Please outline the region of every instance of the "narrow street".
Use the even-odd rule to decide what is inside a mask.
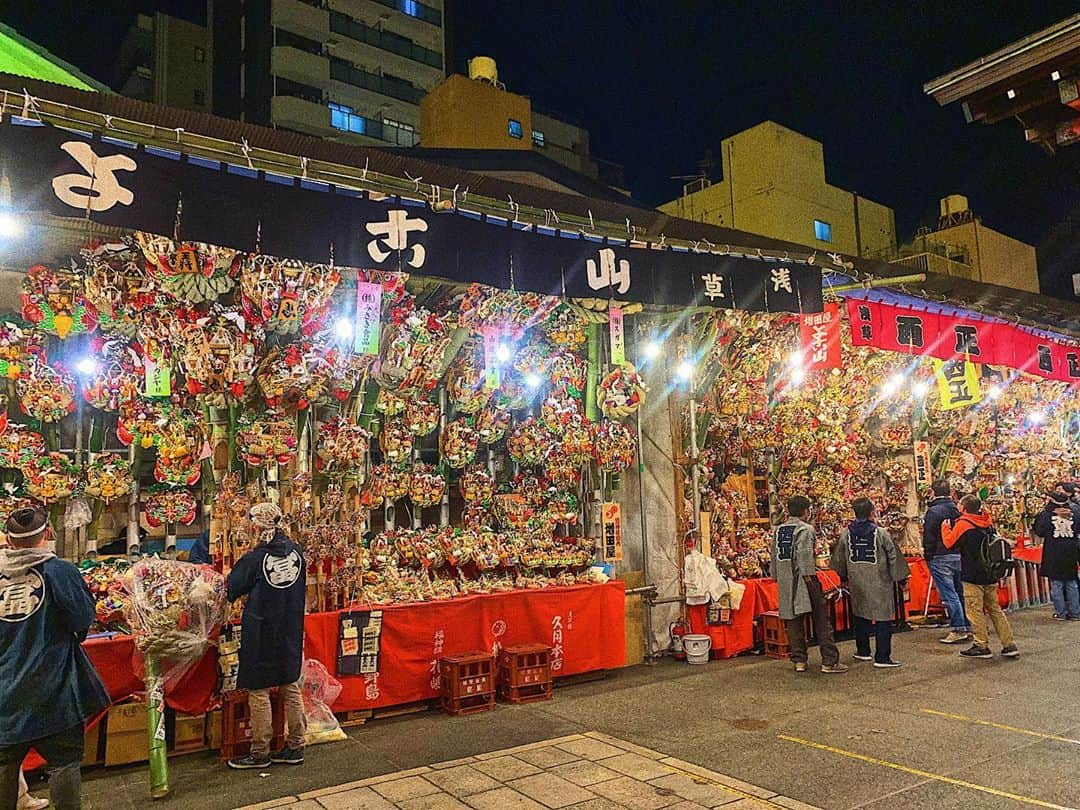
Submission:
[[[310,748],[303,767],[275,766],[265,774],[230,772],[208,753],[172,760],[174,795],[166,805],[177,810],[289,805],[304,808],[477,808],[589,808],[799,807],[798,802],[829,809],[1080,807],[1080,788],[1074,779],[1080,742],[1077,647],[1080,625],[1052,622],[1048,608],[1012,614],[1023,656],[1020,660],[962,661],[956,648],[938,644],[938,631],[917,631],[897,636],[895,651],[904,668],[885,672],[854,661],[849,675],[827,677],[814,670],[797,677],[787,664],[753,656],[696,667],[670,661],[611,673],[604,680],[557,689],[553,702],[521,706],[499,705],[494,712],[454,720],[434,712],[375,722],[350,730],[348,742]],[[148,806],[146,767],[88,772],[84,797],[90,810],[121,810]],[[854,649],[848,641],[841,646],[846,659]]]

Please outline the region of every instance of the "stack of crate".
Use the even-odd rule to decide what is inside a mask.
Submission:
[[[490,710],[495,706],[495,683],[494,658],[489,652],[459,654],[439,659],[440,691],[440,704],[443,711],[453,716],[460,716]]]
[[[251,714],[245,689],[222,694],[220,746],[219,757],[222,762],[244,756],[250,752],[252,735]],[[271,695],[272,719],[273,734],[271,744],[271,750],[278,750],[284,746],[284,707],[282,697],[278,690],[272,690]]]
[[[765,656],[776,659],[785,660],[790,657],[790,644],[787,632],[785,620],[781,619],[777,611],[771,611],[762,614],[760,618],[762,627]],[[804,638],[811,639],[811,623],[810,616],[808,613],[804,618]]]
[[[507,647],[499,650],[497,690],[498,696],[501,700],[516,704],[550,700],[553,693],[553,682],[551,666],[551,647],[541,644],[527,644]]]

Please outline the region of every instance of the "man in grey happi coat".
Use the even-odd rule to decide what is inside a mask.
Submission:
[[[804,520],[810,509],[810,501],[800,494],[789,499],[787,506],[789,519],[775,530],[772,552],[771,574],[778,584],[779,608],[780,617],[785,620],[790,648],[790,656],[796,672],[805,672],[807,668],[807,641],[805,631],[805,615],[811,614],[814,631],[819,643],[823,673],[834,674],[846,672],[847,666],[839,662],[839,653],[833,639],[833,630],[823,589],[817,577],[815,561],[815,533],[812,526]]]
[[[873,661],[876,668],[894,668],[900,666],[891,656],[891,637],[893,629],[895,586],[910,576],[909,566],[888,532],[876,523],[873,504],[868,498],[858,498],[852,505],[855,517],[833,551],[831,566],[848,584],[850,590],[856,640],[856,660]],[[871,632],[876,636],[876,651],[871,655],[870,640]]]

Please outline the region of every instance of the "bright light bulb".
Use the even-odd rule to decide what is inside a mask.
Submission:
[[[347,318],[343,317],[337,319],[334,323],[333,327],[335,335],[341,339],[350,339],[353,335],[353,323]]]
[[[804,357],[802,351],[795,351],[789,359],[789,366],[794,369],[801,369],[804,364]]]
[[[643,348],[643,354],[646,359],[653,360],[659,356],[661,352],[661,346],[656,340],[649,340]]]
[[[887,380],[882,387],[882,392],[886,397],[895,393],[904,385],[904,377],[901,373],[896,373]]]
[[[1007,482],[1010,486],[1011,485],[1016,483],[1016,479],[1015,476],[1011,475],[1007,477]]]
[[[75,365],[75,369],[80,375],[88,377],[94,375],[98,371],[99,365],[96,359],[89,357],[83,357],[78,360]]]
[[[799,367],[795,367],[791,373],[790,377],[790,381],[793,386],[800,386],[805,379],[805,373],[803,369]]]
[[[996,400],[1000,398],[1003,392],[999,385],[994,385],[989,388],[986,393],[986,397],[991,400]]]
[[[501,363],[506,363],[512,358],[512,350],[510,346],[504,343],[498,345],[496,352],[496,359]]]
[[[7,239],[11,239],[16,238],[22,234],[23,229],[21,220],[14,214],[8,211],[0,211],[0,238]]]
[[[691,378],[694,369],[693,364],[686,360],[685,360],[680,363],[676,369],[677,378],[681,381],[687,381]]]
[[[912,387],[912,391],[915,397],[920,398],[920,399],[926,396],[929,392],[930,385],[925,380],[919,380]]]
[[[539,375],[531,372],[525,376],[525,385],[531,389],[537,389],[543,382],[543,378]]]
[[[1040,425],[1046,422],[1047,416],[1043,411],[1036,410],[1031,412],[1028,416],[1029,423],[1033,425]]]

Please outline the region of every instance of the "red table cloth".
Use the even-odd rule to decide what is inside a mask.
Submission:
[[[927,590],[931,587],[932,579],[925,559],[918,557],[906,557],[910,569],[909,590],[909,597],[907,607],[909,615],[916,614],[922,615],[926,606]],[[931,592],[931,598],[929,604],[929,613],[944,615],[945,611],[936,587]],[[998,592],[998,602],[1003,608],[1008,606],[1010,602],[1008,587],[1004,585],[999,585]],[[1026,553],[1034,550],[1025,548]],[[1041,549],[1038,555],[1041,561]],[[1015,549],[1014,556],[1018,556]]]

